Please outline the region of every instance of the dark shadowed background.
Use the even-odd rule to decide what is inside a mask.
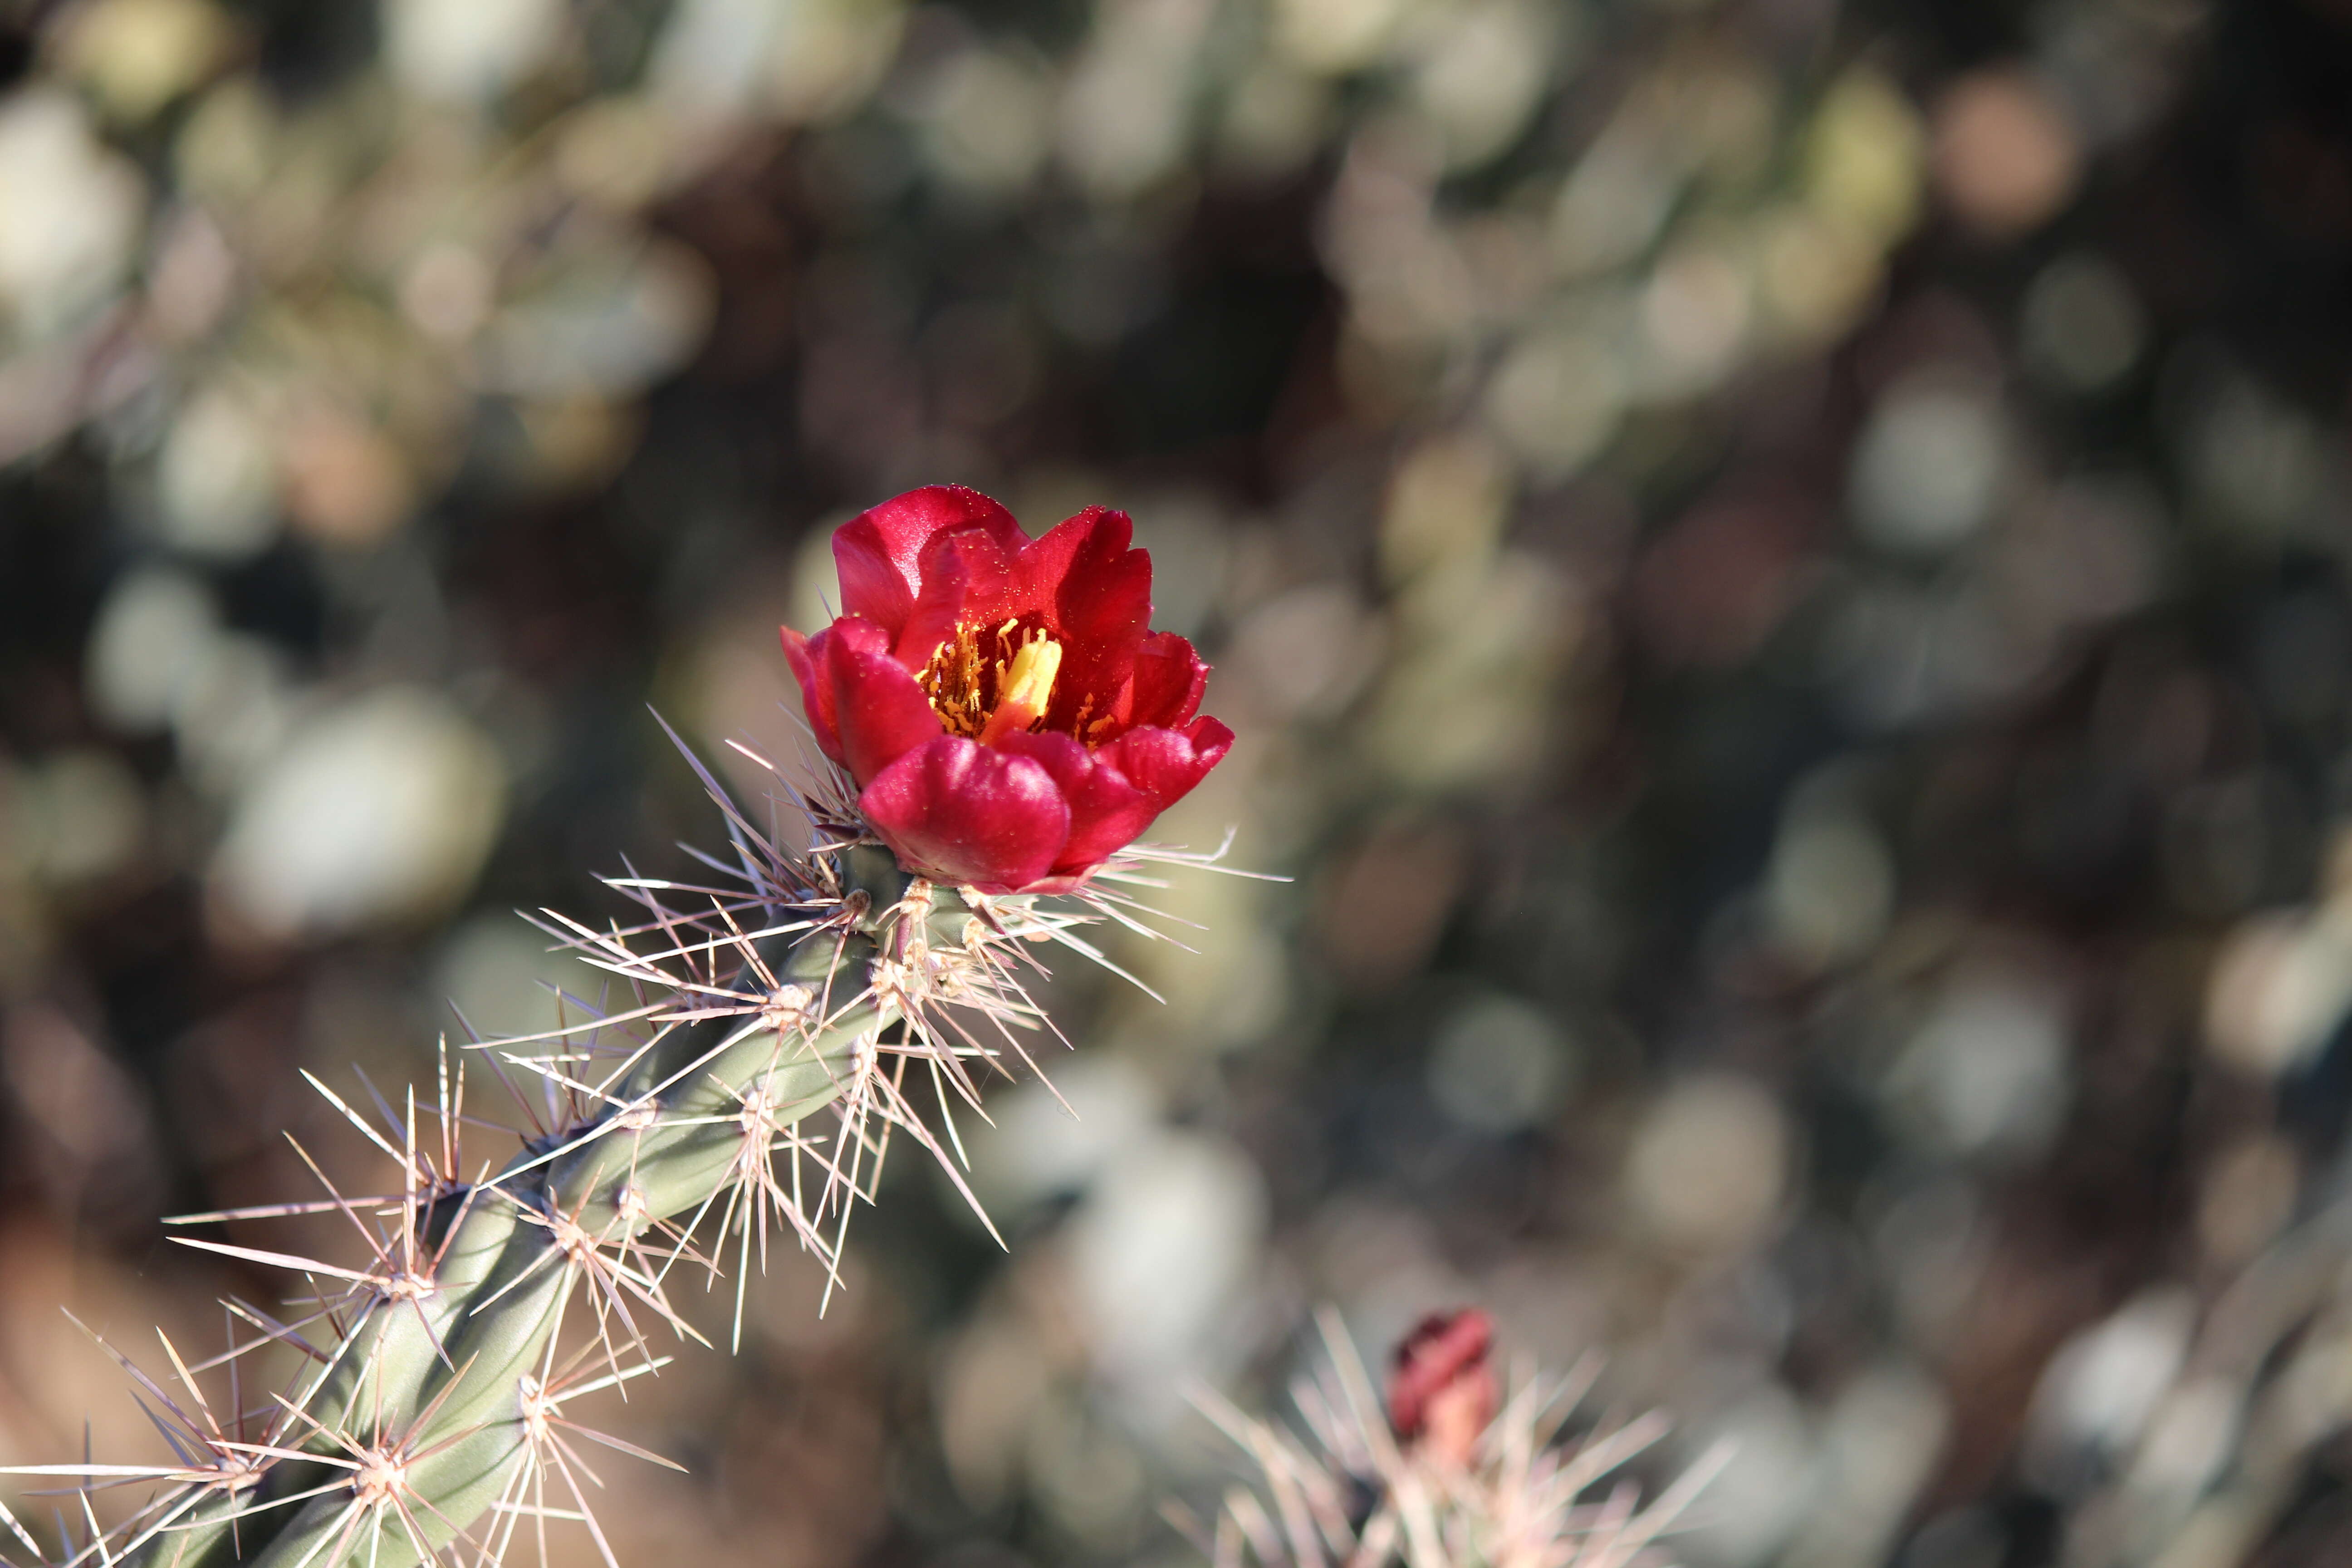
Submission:
[[[782,1262],[754,1289],[740,1355],[694,1350],[597,1419],[689,1465],[682,1478],[612,1457],[604,1516],[625,1563],[1031,1567],[1188,1562],[1159,1499],[1213,1500],[1231,1463],[1183,1400],[1190,1379],[1276,1408],[1314,1304],[1332,1301],[1375,1352],[1427,1307],[1482,1300],[1517,1356],[1609,1353],[1604,1398],[1673,1411],[1675,1452],[1740,1439],[1684,1553],[1700,1568],[2330,1565],[2352,1557],[2352,6],[2334,0],[5,0],[0,39],[0,1461],[152,1451],[125,1385],[58,1305],[131,1347],[216,1342],[220,1293],[275,1301],[288,1284],[166,1246],[158,1215],[303,1194],[287,1128],[359,1188],[383,1179],[297,1079],[429,1080],[437,1034],[548,1026],[559,967],[514,908],[621,915],[597,872],[677,870],[718,826],[648,710],[755,789],[725,738],[792,744],[777,623],[822,617],[831,524],[915,483],[976,484],[1039,529],[1094,500],[1130,510],[1157,564],[1159,619],[1202,644],[1233,757],[1155,833],[1296,880],[1178,879],[1194,952],[1120,945],[1167,1005],[1065,962],[1051,1001],[1081,1051],[1051,1066],[1080,1121],[1024,1087],[973,1140],[1003,1255],[915,1157],[895,1165],[822,1321],[813,1269]]]

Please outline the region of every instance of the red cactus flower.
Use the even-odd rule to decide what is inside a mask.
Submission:
[[[1487,1313],[1474,1308],[1426,1315],[1397,1346],[1388,1384],[1388,1405],[1391,1428],[1399,1440],[1454,1468],[1466,1468],[1474,1457],[1478,1440],[1496,1414],[1500,1393],[1488,1362],[1493,1339],[1493,1321]]]
[[[1092,506],[1033,541],[998,502],[962,487],[918,489],[859,514],[834,535],[845,613],[814,637],[781,632],[819,747],[855,780],[863,814],[909,872],[994,893],[1069,891],[1196,784],[1230,748],[1232,732],[1213,718],[1195,717],[1208,668],[1183,637],[1149,630],[1150,563],[1124,513]]]

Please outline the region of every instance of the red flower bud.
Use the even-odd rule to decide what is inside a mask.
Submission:
[[[1487,1360],[1494,1337],[1490,1315],[1475,1308],[1427,1315],[1397,1346],[1388,1384],[1389,1416],[1395,1437],[1453,1468],[1466,1468],[1474,1458],[1478,1440],[1494,1417],[1499,1400],[1499,1389]]]
[[[1150,563],[1124,513],[1092,506],[1033,542],[999,503],[961,486],[912,490],[852,519],[833,538],[845,613],[813,637],[784,627],[782,635],[818,746],[856,781],[862,813],[909,872],[994,893],[1069,891],[1196,784],[1230,748],[1232,732],[1213,718],[1195,717],[1209,669],[1181,636],[1149,632]]]

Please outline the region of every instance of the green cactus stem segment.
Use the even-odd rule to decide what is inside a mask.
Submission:
[[[727,991],[765,993],[757,1010],[675,1024],[642,1054],[597,1114],[529,1145],[492,1181],[438,1195],[421,1221],[430,1273],[369,1300],[292,1405],[301,1410],[257,1486],[209,1495],[121,1561],[134,1568],[407,1568],[488,1521],[527,1459],[538,1384],[566,1310],[593,1305],[600,1314],[628,1312],[625,1246],[662,1221],[692,1220],[765,1158],[773,1132],[830,1105],[903,1014],[901,990],[882,978],[911,952],[961,945],[973,910],[950,889],[916,897],[887,855],[844,854],[842,918],[816,930],[754,940]]]

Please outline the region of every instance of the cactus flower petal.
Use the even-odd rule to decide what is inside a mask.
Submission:
[[[1050,773],[1034,761],[959,736],[940,734],[889,763],[859,795],[860,806],[868,820],[909,868],[993,893],[1021,890],[1044,879],[1069,834],[1071,811]]]

